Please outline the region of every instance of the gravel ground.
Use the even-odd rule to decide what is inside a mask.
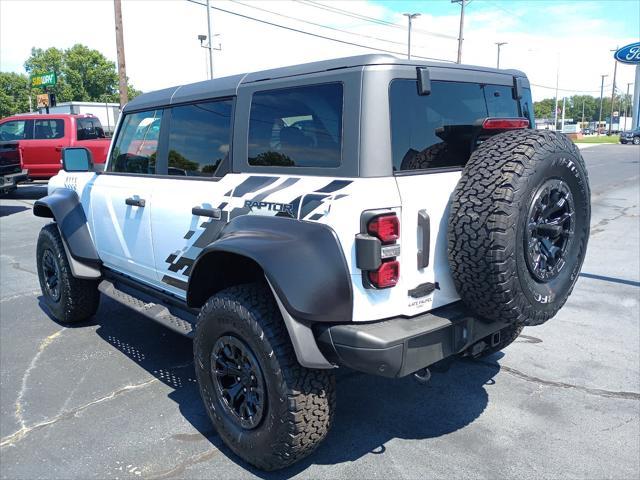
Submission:
[[[190,342],[113,302],[105,299],[93,321],[68,329],[54,322],[42,311],[34,261],[37,232],[46,221],[31,215],[33,201],[46,193],[44,184],[28,184],[0,202],[0,478],[303,478],[423,478],[427,477],[508,478],[640,478],[640,146],[598,145],[582,151],[588,165],[593,195],[592,235],[583,272],[568,303],[555,319],[542,326],[526,328],[519,339],[504,351],[479,362],[457,361],[446,374],[436,374],[425,387],[410,379],[390,380],[347,371],[338,374],[338,406],[335,427],[315,455],[284,471],[264,475],[238,459],[222,443],[208,422],[195,382]]]

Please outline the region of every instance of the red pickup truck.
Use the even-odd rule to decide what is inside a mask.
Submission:
[[[11,116],[0,120],[0,141],[18,141],[24,169],[28,170],[29,179],[48,179],[57,174],[61,166],[61,152],[63,148],[76,146],[88,148],[92,153],[94,163],[104,163],[111,140],[106,138],[98,117],[88,115],[59,114],[27,114]]]

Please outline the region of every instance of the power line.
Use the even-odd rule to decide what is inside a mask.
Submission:
[[[566,92],[579,93],[599,93],[601,89],[593,90],[588,90],[570,89],[566,89],[558,88],[557,90]],[[556,87],[540,85],[538,84],[530,83],[531,86],[553,90],[556,90]],[[604,86],[608,88],[612,85],[611,84]]]
[[[315,26],[339,32],[379,41],[390,43],[402,46],[406,45],[405,43],[378,37],[368,35],[349,31],[313,22],[266,9],[253,5],[248,4],[235,0],[228,0],[231,2],[271,14],[280,16],[289,19],[309,24]],[[423,46],[418,45],[418,47],[427,48]]]
[[[318,34],[286,26],[272,22],[260,19],[236,12],[224,9],[219,7],[211,6],[211,9],[219,11],[254,21],[276,27],[302,34],[335,42],[372,50],[380,52],[389,53],[397,55],[404,55],[404,53],[370,46],[333,38]],[[451,61],[444,59],[420,56],[413,56],[416,58],[450,63]],[[185,0],[191,3],[206,7],[206,4],[193,0]]]
[[[327,11],[349,17],[381,25],[398,29],[405,30],[405,27],[392,22],[371,17],[355,13],[350,11],[327,5],[310,0],[295,0],[300,3],[304,4]],[[414,28],[413,31],[427,35],[452,40],[457,40],[457,37],[450,35]]]

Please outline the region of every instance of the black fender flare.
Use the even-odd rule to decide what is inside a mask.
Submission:
[[[76,192],[68,189],[60,188],[55,190],[49,195],[38,200],[34,203],[33,212],[35,216],[55,219],[66,247],[73,258],[78,261],[89,266],[99,268],[101,263],[87,225],[87,219],[81,203]]]
[[[196,286],[203,272],[198,268],[203,259],[221,252],[230,253],[251,259],[262,269],[268,281],[287,311],[296,320],[306,322],[348,322],[352,321],[353,299],[352,283],[347,263],[336,233],[328,225],[283,217],[243,215],[232,219],[222,230],[219,238],[203,249],[195,260],[187,288],[187,303],[191,306],[197,306],[207,299],[198,298]],[[207,261],[207,268],[216,268]]]

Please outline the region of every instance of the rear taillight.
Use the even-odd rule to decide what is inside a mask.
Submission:
[[[370,289],[381,289],[393,287],[398,284],[400,267],[397,258],[400,254],[400,246],[397,242],[400,236],[400,224],[398,216],[394,212],[384,211],[364,211],[361,218],[361,233],[356,235],[356,266],[362,270],[363,287]]]
[[[367,225],[367,230],[369,234],[376,237],[384,244],[389,244],[395,242],[399,237],[399,233],[400,227],[398,217],[394,214],[385,214],[383,215],[379,215],[370,220]]]
[[[387,288],[395,286],[397,284],[399,277],[400,263],[396,260],[384,260],[377,270],[368,272],[369,281],[377,288]]]
[[[525,118],[486,118],[482,124],[482,128],[486,130],[500,130],[523,129],[529,127],[529,120]]]

